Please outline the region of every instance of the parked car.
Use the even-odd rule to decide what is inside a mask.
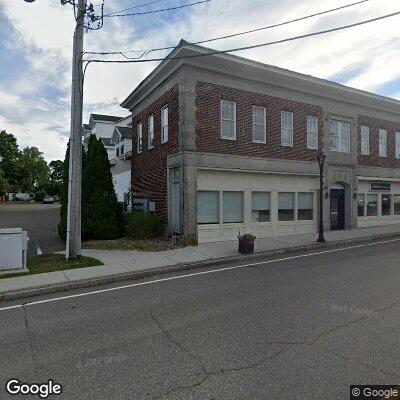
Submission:
[[[53,204],[54,202],[54,198],[51,196],[45,196],[43,199],[42,203],[45,204]]]

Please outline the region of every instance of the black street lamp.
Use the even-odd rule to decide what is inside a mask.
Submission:
[[[324,237],[323,216],[323,173],[324,165],[326,158],[326,156],[322,151],[318,152],[318,153],[316,157],[318,162],[320,173],[320,187],[319,208],[320,212],[319,219],[319,235],[317,241],[319,243],[323,243],[326,241]]]

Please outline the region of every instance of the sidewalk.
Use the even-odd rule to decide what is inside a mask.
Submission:
[[[400,236],[400,224],[393,225],[340,231],[326,232],[325,236],[327,241],[325,245],[316,244],[317,234],[256,239],[256,254],[252,256],[240,256],[237,251],[237,241],[206,243],[195,246],[159,252],[121,251],[111,251],[87,249],[83,250],[83,255],[93,257],[102,261],[106,265],[100,266],[76,269],[4,279],[0,280],[0,300],[12,299],[76,288],[85,287],[128,279],[137,278],[179,270],[209,265],[215,265],[237,260],[248,260],[259,255],[269,255],[280,254],[296,250],[306,250],[343,244],[356,243],[369,240],[376,240],[393,237]]]

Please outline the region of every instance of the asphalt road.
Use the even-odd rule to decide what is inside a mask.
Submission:
[[[29,305],[0,311],[0,390],[4,390],[4,382],[12,377],[28,382],[44,382],[51,378],[63,386],[63,395],[50,397],[56,399],[164,399],[228,400],[267,399],[348,399],[350,384],[400,384],[400,240],[388,243],[317,254],[214,272],[210,269],[187,272],[186,276],[177,274],[150,281],[131,281],[118,285],[32,298]],[[0,303],[0,309],[20,304],[16,301]],[[18,399],[2,392],[0,398]]]
[[[36,255],[38,251],[44,253],[65,250],[65,245],[58,235],[57,230],[57,226],[59,219],[60,208],[59,204],[37,204],[13,202],[14,203],[0,203],[0,228],[13,228],[20,227],[27,231],[29,236],[28,251],[28,255]]]

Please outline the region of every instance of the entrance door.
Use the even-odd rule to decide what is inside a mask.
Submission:
[[[338,230],[345,229],[345,189],[330,189],[330,220],[331,230]]]

